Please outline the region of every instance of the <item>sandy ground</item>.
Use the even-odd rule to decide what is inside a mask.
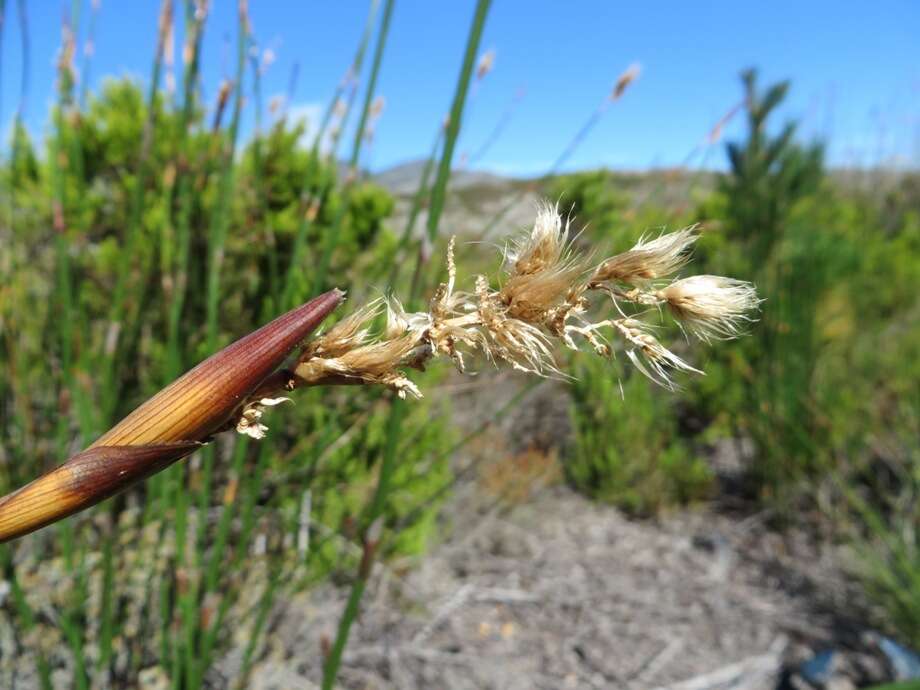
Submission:
[[[511,504],[484,489],[481,472],[470,472],[458,486],[445,511],[445,540],[417,562],[377,567],[344,659],[340,682],[344,688],[446,689],[668,688],[687,690],[706,688],[774,688],[781,666],[806,657],[821,646],[846,644],[858,628],[855,590],[841,574],[840,555],[796,530],[780,535],[766,527],[764,515],[732,516],[714,505],[649,521],[630,520],[613,508],[593,503],[557,483]],[[272,630],[252,678],[252,688],[313,688],[321,676],[322,651],[333,637],[348,592],[346,587],[328,585],[277,604],[272,617]],[[514,452],[547,428],[564,445],[565,403],[552,383],[532,391],[516,413],[484,433],[480,451],[471,447],[465,454]],[[475,386],[454,390],[454,395],[472,398],[459,408],[474,411],[457,423],[472,429],[519,389],[513,377],[504,386],[490,387],[486,403]],[[239,652],[226,657],[222,666],[231,676]]]
[[[556,487],[513,509],[485,508],[456,522],[453,535],[408,572],[378,567],[344,660],[341,685],[348,688],[428,688],[459,689],[722,687],[773,688],[781,662],[807,655],[809,649],[847,634],[848,623],[829,611],[846,611],[848,592],[840,581],[826,579],[837,567],[829,553],[822,555],[812,544],[789,536],[781,539],[764,530],[756,518],[740,521],[705,512],[674,515],[659,523],[630,521],[614,510],[590,503],[563,487]],[[276,606],[270,643],[252,678],[254,688],[310,688],[319,678],[323,638],[332,638],[347,593],[343,588],[324,587]],[[735,681],[730,684],[686,684],[718,672]]]

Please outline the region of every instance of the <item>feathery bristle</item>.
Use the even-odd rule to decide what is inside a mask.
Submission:
[[[656,293],[668,306],[672,314],[688,332],[702,340],[735,338],[743,334],[745,325],[755,320],[748,313],[757,309],[760,303],[753,284],[743,281],[714,275],[697,275],[676,281]]]
[[[606,260],[598,266],[590,282],[594,284],[606,281],[617,281],[629,284],[645,284],[651,281],[667,277],[679,271],[689,260],[689,250],[698,238],[696,225],[673,232],[662,234],[651,240],[647,240],[643,237],[629,250]]]

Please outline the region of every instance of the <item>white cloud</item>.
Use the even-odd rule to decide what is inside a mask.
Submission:
[[[302,121],[305,123],[305,129],[300,141],[301,146],[312,146],[314,138],[319,129],[323,112],[323,104],[316,102],[292,103],[287,109],[287,113],[288,121],[293,124]]]

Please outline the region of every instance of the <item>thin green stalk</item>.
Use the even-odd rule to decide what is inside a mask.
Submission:
[[[238,40],[237,69],[233,114],[226,144],[216,206],[213,213],[209,239],[207,294],[207,334],[208,350],[212,352],[218,350],[218,307],[220,299],[220,281],[234,180],[234,154],[237,142],[242,105],[246,50],[249,41],[247,17],[240,15],[240,34]],[[209,502],[215,450],[210,445],[202,450],[202,485],[199,496],[198,509],[201,516],[206,514]],[[196,544],[202,543],[207,524],[205,519],[199,519]]]
[[[520,401],[546,380],[532,380],[476,428],[457,441],[452,447],[438,456],[434,462],[447,460],[470,442],[481,435],[484,431],[495,424],[518,405]],[[479,466],[481,460],[471,463],[438,488],[423,502],[408,512],[394,527],[396,531],[410,524],[434,503],[445,496],[463,479],[470,476]]]
[[[380,0],[371,0],[365,27],[348,74],[337,87],[336,91],[328,105],[318,132],[314,139],[311,149],[310,161],[317,171],[320,164],[320,149],[337,104],[350,81],[357,79],[362,67],[365,53],[371,37]],[[313,175],[308,173],[304,179],[301,194],[300,220],[290,254],[290,259],[284,283],[284,289],[281,307],[285,309],[292,307],[295,301],[296,276],[301,270],[306,242],[311,223],[308,213],[311,203],[311,186]],[[339,124],[339,132],[343,131],[351,112],[353,98],[349,98],[348,104]],[[324,203],[334,182],[330,181],[323,185],[317,197],[320,204]],[[330,163],[335,164],[335,153],[338,140],[338,136],[330,154]]]
[[[469,157],[466,163],[466,167],[471,168],[483,158],[497,141],[499,141],[504,131],[510,122],[516,106],[520,103],[524,96],[525,90],[521,88],[514,93],[511,101],[500,116],[494,127],[487,136],[481,145]]]
[[[243,483],[241,514],[241,525],[235,553],[226,567],[230,573],[238,570],[249,553],[249,547],[255,524],[255,506],[261,493],[263,480],[272,451],[267,438],[259,444],[259,452],[256,467],[252,473],[246,473],[246,479]],[[217,613],[210,627],[205,631],[201,645],[200,662],[201,674],[209,666],[212,653],[219,635],[223,629],[223,623],[233,601],[228,597],[223,597],[220,602]],[[221,516],[228,515],[227,526],[229,528],[233,512],[229,510]],[[214,588],[210,591],[215,591],[218,585],[215,580]],[[269,592],[274,593],[274,587]],[[219,561],[214,562],[219,566]]]
[[[360,118],[355,133],[349,165],[348,177],[343,195],[347,197],[347,192],[357,175],[358,164],[371,104],[374,98],[377,81],[387,39],[395,0],[386,0],[384,11]],[[322,254],[315,270],[314,293],[319,294],[324,288],[331,259],[342,233],[347,204],[343,201],[339,210],[332,231],[326,234]]]
[[[2,54],[4,30],[6,22],[6,0],[0,0],[0,116],[2,116]]]
[[[95,51],[95,29],[99,7],[99,3],[95,2],[91,2],[91,10],[86,41],[81,76],[82,81],[80,99],[80,107],[82,111],[85,107],[89,90],[92,61]]]
[[[218,348],[218,306],[220,295],[220,279],[234,178],[233,160],[237,142],[242,104],[246,52],[249,41],[248,19],[245,13],[245,5],[240,5],[236,81],[234,89],[234,106],[230,129],[224,142],[223,165],[218,184],[218,196],[209,235],[206,309],[208,347],[212,352]],[[211,485],[215,452],[213,445],[202,450],[202,478],[197,501],[197,530],[193,537],[193,562],[188,565],[193,574],[180,598],[180,608],[184,633],[178,636],[184,647],[183,663],[186,688],[199,687],[206,660],[199,655],[202,638],[201,620],[199,613],[202,598],[207,590],[203,589],[201,579],[204,569],[204,542],[207,529],[207,513],[210,501]],[[183,542],[177,540],[178,548],[183,548]]]
[[[238,680],[238,688],[245,688],[252,667],[254,653],[268,617],[280,579],[280,568],[272,568],[266,588],[262,595],[245,651]]]
[[[29,27],[26,0],[18,0],[17,6],[20,29],[21,55],[20,92],[15,121],[17,127],[22,126],[29,89],[30,61],[31,53],[29,35]]]
[[[220,568],[229,536],[237,501],[233,500],[224,501],[221,508],[215,540],[205,574],[205,591],[216,591],[219,582]],[[243,472],[243,466],[246,456],[248,445],[246,437],[240,437],[235,446],[230,476],[232,481],[240,482]]]
[[[377,487],[368,512],[367,523],[364,527],[365,539],[365,552],[338,627],[335,641],[325,662],[322,686],[323,690],[332,690],[341,664],[342,655],[346,646],[352,625],[357,615],[371,570],[379,536],[367,536],[373,526],[379,526],[387,503],[405,411],[405,402],[397,399],[392,404],[387,424],[386,435]],[[469,84],[491,0],[478,0],[451,111],[450,122],[446,132],[444,150],[433,190],[428,222],[428,235],[430,240],[434,240],[443,207],[453,152],[460,129],[460,125]],[[410,295],[410,305],[414,300],[414,295]]]
[[[179,133],[180,140],[178,146],[180,157],[177,163],[177,173],[179,177],[177,197],[179,202],[176,227],[176,239],[178,250],[173,276],[174,293],[170,302],[167,327],[167,355],[166,380],[171,381],[179,374],[182,368],[180,323],[187,289],[191,234],[191,220],[193,204],[193,179],[191,162],[188,155],[190,130],[194,117],[196,100],[195,96],[199,70],[201,45],[206,17],[197,15],[192,0],[186,0],[186,12],[185,25],[188,36],[187,41],[191,58],[186,66],[183,82],[184,100]]]
[[[348,600],[337,630],[336,638],[324,665],[322,690],[332,690],[341,664],[342,655],[346,646],[352,625],[357,616],[361,600],[372,569],[373,553],[377,547],[376,541],[379,537],[365,537],[365,553],[350,592]],[[367,523],[364,527],[366,536],[374,524],[382,517],[392,479],[393,469],[396,463],[396,450],[398,445],[399,429],[405,414],[406,402],[394,398],[388,420],[386,440],[378,482],[370,507]]]
[[[328,104],[312,146],[313,153],[318,153],[335,111],[337,103],[351,81],[356,81],[361,71],[366,50],[369,44],[379,5],[379,0],[371,0],[363,32],[349,71],[345,78],[340,81],[332,98]],[[341,124],[343,128],[347,115]]]
[[[84,647],[85,641],[83,627],[77,623],[86,600],[88,592],[85,564],[85,560],[81,557],[81,563],[77,570],[78,574],[70,598],[60,618],[60,626],[74,657],[74,685],[79,690],[88,690],[89,686],[86,659]]]
[[[430,209],[427,226],[429,239],[432,243],[436,238],[440,217],[446,197],[447,184],[449,179],[454,151],[460,131],[462,118],[472,75],[486,19],[492,0],[478,0],[460,75],[455,93],[445,137],[445,144],[438,170],[438,174],[432,191]]]
[[[114,568],[114,547],[110,532],[103,545],[103,585],[102,590],[104,594],[102,604],[102,610],[100,614],[101,621],[99,637],[99,668],[103,669],[107,667],[112,657],[115,625],[115,607],[112,596],[115,587]]]
[[[134,260],[137,255],[141,232],[140,228],[146,188],[150,170],[148,160],[152,147],[155,126],[156,106],[169,23],[171,22],[172,0],[163,0],[160,13],[157,46],[152,68],[152,74],[146,101],[146,119],[144,124],[135,182],[125,237],[125,255],[128,259],[118,273],[113,293],[109,319],[110,328],[115,329],[114,346],[107,358],[103,372],[103,385],[102,424],[108,425],[116,411],[120,391],[119,376],[120,361],[122,354],[118,345],[122,329],[126,326],[126,301]]]
[[[10,595],[17,618],[19,629],[24,636],[34,630],[36,623],[35,613],[27,600],[17,577],[12,557],[12,551],[9,545],[0,545],[0,568],[4,574],[4,579],[10,583]],[[52,690],[53,686],[51,680],[51,668],[43,649],[39,646],[36,651],[39,680],[42,690]]]
[[[447,185],[450,175],[454,150],[459,136],[464,108],[486,18],[491,4],[491,0],[478,0],[456,89],[445,135],[444,147],[438,169],[438,173],[432,190],[427,223],[427,235],[429,243],[433,243],[436,238],[438,226],[446,198]],[[420,250],[418,254],[414,278],[409,297],[409,304],[414,305],[420,286],[419,276],[426,258],[424,252]]]
[[[530,393],[545,382],[545,380],[532,380],[509,400],[489,415],[488,419],[460,439],[448,449],[438,454],[431,462],[435,463],[445,461],[481,435],[485,430],[497,423],[511,411]],[[453,477],[439,487],[423,502],[414,507],[391,528],[394,532],[398,532],[405,527],[411,524],[437,501],[445,496],[463,479],[470,476],[479,466],[480,462],[474,462],[461,470]],[[337,533],[332,533],[319,539],[313,546],[313,550],[318,552],[330,540],[337,537]],[[401,457],[409,441],[404,441],[397,450],[397,457]],[[370,507],[362,513],[361,523],[367,523],[370,512]]]
[[[61,361],[62,387],[72,379],[74,330],[74,284],[71,267],[67,217],[68,199],[65,175],[78,158],[79,143],[76,125],[71,133],[65,125],[73,104],[73,74],[71,65],[66,61],[69,40],[73,40],[70,27],[65,24],[64,35],[58,72],[58,100],[55,116],[55,134],[52,145],[52,176],[54,189],[53,210],[54,217],[56,278],[55,293],[57,336]],[[72,569],[78,573],[77,584],[61,615],[61,626],[74,657],[75,667],[75,685],[82,690],[87,684],[83,633],[73,620],[84,599],[81,595],[85,578],[83,558],[74,567],[74,554],[75,542],[72,523],[62,530],[65,554]],[[62,416],[57,425],[57,440],[59,451],[64,451],[70,436],[68,421]],[[64,147],[70,143],[70,150]]]
[[[261,72],[257,51],[252,51],[250,55],[250,64],[253,77],[253,92],[255,124],[255,132],[252,144],[253,148],[253,168],[258,208],[257,213],[257,222],[264,223],[264,233],[268,249],[268,290],[270,299],[263,300],[266,318],[272,313],[280,312],[280,290],[278,278],[279,269],[277,247],[274,228],[270,225],[270,215],[268,211],[268,201],[269,191],[267,187],[268,175],[264,167],[265,163],[262,154],[263,137],[262,126],[262,105]]]
[[[244,78],[246,50],[249,40],[247,19],[241,15],[240,24],[240,35],[238,41],[237,68],[234,108],[219,185],[217,204],[215,208],[210,232],[207,292],[207,330],[209,351],[216,351],[218,344],[218,307],[220,296],[220,278],[224,255],[224,247],[229,219],[230,204],[234,181],[234,156],[238,135],[243,93],[242,83]]]
[[[196,96],[201,51],[206,15],[197,13],[194,0],[185,0],[186,51],[190,57],[183,74],[183,106],[179,125],[176,168],[178,208],[176,218],[176,242],[178,246],[175,266],[171,267],[172,273],[172,291],[167,318],[167,359],[165,381],[176,379],[182,369],[181,338],[181,318],[184,306],[188,282],[191,241],[191,222],[194,199],[194,169],[191,160],[189,142],[195,114]],[[169,507],[173,506],[177,551],[177,568],[181,567],[184,557],[187,511],[187,494],[184,484],[186,464],[179,464],[161,474],[159,519],[161,540],[169,524],[167,517]],[[162,606],[169,607],[170,614],[163,618],[165,629],[161,631],[162,646],[171,653],[163,659],[169,659],[172,679],[178,685],[181,681],[178,648],[179,636],[173,635],[169,626],[172,608],[168,587],[163,587]]]
[[[438,130],[427,159],[414,196],[403,232],[396,249],[397,256],[409,246],[419,216],[429,190],[429,181],[437,160],[437,156],[444,134],[444,128],[439,125]],[[388,284],[392,290],[395,286],[403,263],[397,260],[393,262]]]

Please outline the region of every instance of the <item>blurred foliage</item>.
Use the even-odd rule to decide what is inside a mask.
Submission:
[[[0,362],[0,485],[5,491],[24,483],[77,450],[183,370],[208,356],[208,275],[215,260],[221,261],[216,341],[226,344],[313,295],[311,268],[325,236],[339,233],[329,273],[342,288],[356,280],[358,297],[386,279],[396,242],[387,224],[394,202],[384,190],[364,180],[340,181],[336,160],[303,144],[305,124],[280,117],[262,134],[250,138],[233,159],[225,127],[196,104],[184,136],[182,110],[158,94],[149,114],[137,83],[109,80],[81,111],[63,106],[40,153],[22,128],[15,128],[8,163],[0,172],[3,224],[0,234]],[[178,687],[197,687],[218,650],[237,628],[256,640],[275,589],[347,572],[361,559],[362,514],[376,482],[390,395],[351,387],[308,391],[270,416],[271,435],[262,444],[222,438],[210,455],[200,454],[105,505],[2,548],[5,577],[15,583],[51,579],[48,586],[67,594],[52,604],[53,616],[63,621],[61,633],[23,643],[44,671],[65,668],[77,687],[117,684],[153,663]],[[447,451],[453,442],[442,405],[424,401],[409,407],[385,520],[401,526],[383,541],[390,556],[414,556],[430,541],[449,474]],[[24,587],[15,609],[20,625],[44,630],[46,620],[33,612],[49,607]],[[306,250],[295,266],[291,248],[306,216]],[[171,312],[178,312],[176,362],[170,352]],[[231,165],[230,203],[222,207],[221,185]],[[115,544],[137,541],[137,553],[121,554]],[[225,234],[213,232],[218,212],[228,219]],[[434,386],[444,372],[431,371],[419,384]],[[123,311],[114,311],[120,284],[125,287]],[[136,240],[130,238],[135,207],[140,209]],[[157,659],[148,657],[154,638],[163,651]],[[96,621],[82,630],[78,621]],[[280,575],[266,579],[265,568]]]
[[[848,262],[850,248],[836,239],[841,224],[833,208],[815,198],[824,180],[821,145],[802,146],[795,141],[796,123],[788,123],[776,134],[770,133],[770,116],[785,98],[789,84],[785,82],[759,90],[755,71],[743,72],[748,134],[746,140],[726,145],[730,169],[711,204],[721,204],[722,235],[732,251],[723,253],[711,272],[742,276],[755,283],[767,301],[753,338],[744,340],[739,348],[725,349],[738,367],[729,362],[727,376],[719,383],[737,388],[739,398],[730,412],[736,435],[750,435],[758,450],[753,480],[757,491],[781,492],[785,485],[813,471],[824,461],[817,449],[826,448],[828,429],[815,397],[820,357],[827,343],[821,332],[819,306],[829,298]],[[825,185],[824,195],[832,193]]]
[[[920,490],[920,301],[920,174],[864,186],[824,170],[822,146],[801,144],[793,122],[778,129],[772,123],[790,85],[759,86],[755,71],[743,73],[748,135],[727,145],[728,171],[709,189],[713,176],[693,175],[695,208],[672,209],[656,195],[673,182],[667,171],[646,176],[594,171],[554,177],[545,193],[584,230],[577,242],[614,251],[624,251],[642,234],[699,220],[705,225],[694,269],[755,281],[765,301],[761,320],[742,341],[717,346],[699,366],[708,373],[677,395],[656,389],[621,363],[574,357],[572,389],[573,450],[561,460],[567,480],[580,491],[635,514],[650,515],[711,496],[719,478],[709,462],[717,441],[745,441],[754,449],[745,467],[745,494],[785,517],[816,505],[843,525],[864,565],[859,571],[880,611],[879,622],[920,646],[920,548],[916,531]],[[335,156],[304,144],[306,127],[281,115],[237,150],[222,106],[209,113],[193,95],[188,112],[154,89],[150,109],[136,83],[111,80],[79,110],[72,101],[73,73],[65,69],[41,151],[17,122],[0,177],[0,490],[20,485],[79,449],[183,370],[211,353],[209,298],[217,296],[216,341],[225,344],[311,296],[322,246],[334,247],[328,272],[361,304],[371,285],[385,285],[398,245],[386,222],[395,205],[387,192],[363,180],[341,179]],[[11,592],[0,612],[24,632],[17,643],[50,688],[52,671],[73,687],[130,686],[139,668],[154,669],[175,687],[197,688],[220,646],[240,635],[254,648],[277,589],[351,572],[363,556],[363,535],[387,440],[390,398],[379,390],[312,389],[270,415],[271,437],[259,444],[230,437],[114,501],[0,550],[0,565]],[[447,463],[453,440],[445,403],[426,400],[405,407],[385,516],[384,550],[392,557],[419,555],[429,542],[451,473]],[[487,490],[513,502],[555,477],[556,457],[528,450],[507,463],[488,465],[479,478]],[[460,199],[473,206],[495,190],[475,186]],[[423,390],[437,385],[444,372],[434,368],[418,381]],[[218,295],[210,279],[217,266]]]
[[[551,185],[548,197],[557,202],[561,212],[571,218],[578,219],[579,225],[586,224],[590,233],[591,228],[605,229],[614,228],[622,225],[624,213],[628,204],[628,197],[620,190],[615,178],[610,172],[603,170],[592,170],[572,174],[556,178]]]
[[[621,362],[610,362],[589,357],[577,357],[574,364],[573,379],[570,383],[574,437],[573,451],[564,463],[567,479],[575,488],[596,499],[611,503],[631,514],[647,516],[706,497],[712,485],[712,475],[706,463],[680,435],[675,397],[669,392],[655,389],[649,381]],[[622,176],[605,170],[593,170],[558,177],[551,183],[548,196],[559,201],[560,210],[573,218],[573,228],[580,233],[578,241],[593,250],[598,247],[615,252],[626,251],[644,232],[657,230],[653,224],[662,222],[660,208],[653,204],[637,208],[623,189]]]
[[[620,364],[587,357],[579,361],[572,386],[572,406],[575,441],[573,451],[565,466],[568,479],[577,488],[593,498],[611,503],[631,514],[649,516],[705,497],[712,485],[712,476],[706,460],[696,455],[690,442],[679,435],[673,397],[666,391],[655,389],[642,375]]]
[[[820,145],[800,145],[793,122],[777,130],[771,119],[789,89],[786,83],[759,89],[754,71],[742,74],[747,110],[747,138],[727,144],[728,169],[690,217],[674,216],[671,229],[698,220],[704,230],[695,253],[694,272],[734,276],[755,282],[764,301],[760,318],[740,341],[715,345],[704,361],[692,360],[703,351],[698,347],[685,355],[707,375],[683,381],[686,389],[675,397],[651,391],[618,368],[588,361],[572,386],[576,452],[566,462],[568,478],[579,489],[631,511],[652,512],[705,494],[708,462],[720,473],[716,450],[734,453],[730,490],[767,507],[783,523],[818,510],[854,540],[868,590],[879,605],[879,623],[916,646],[920,616],[917,527],[920,460],[915,453],[920,403],[920,206],[917,174],[868,173],[868,179],[824,170]],[[599,228],[618,228],[617,250],[626,249],[641,232],[655,232],[664,214],[654,196],[633,192],[626,200],[620,175],[599,171],[559,177],[549,189],[578,214],[576,227],[596,246]]]
[[[877,618],[885,626],[900,634],[904,641],[914,649],[920,648],[920,535],[917,530],[920,520],[920,451],[915,440],[920,436],[920,398],[914,397],[912,406],[905,405],[889,413],[887,428],[872,441],[881,446],[865,468],[840,486],[840,493],[844,496],[856,563],[855,571],[865,584],[871,599],[877,606]]]

